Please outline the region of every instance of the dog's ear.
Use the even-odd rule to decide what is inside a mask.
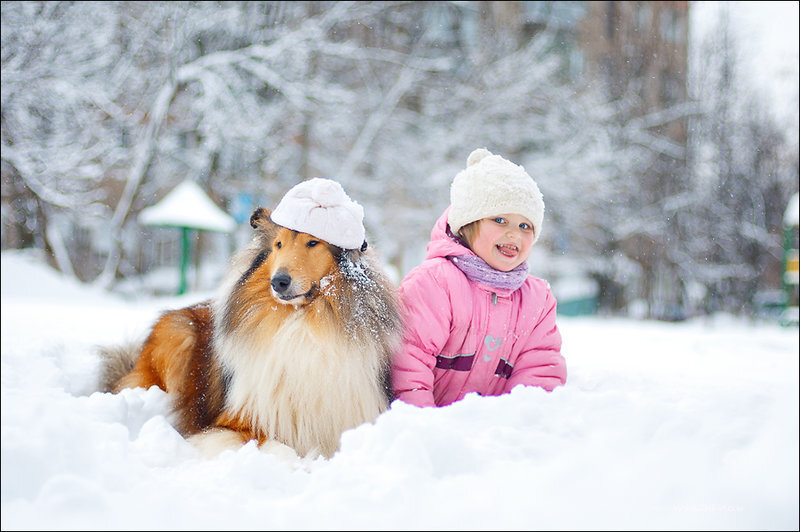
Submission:
[[[271,253],[272,249],[272,242],[276,235],[280,227],[272,221],[270,216],[271,212],[268,208],[259,207],[255,209],[250,218],[250,224],[254,229],[254,238],[258,240],[263,250],[267,253]]]
[[[272,225],[273,223],[270,218],[271,211],[263,207],[259,207],[255,209],[250,218],[250,224],[254,229],[258,229],[260,227],[267,229],[266,225]]]

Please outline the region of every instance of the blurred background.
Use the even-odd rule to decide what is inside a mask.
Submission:
[[[422,260],[432,225],[449,202],[449,183],[474,148],[484,147],[524,166],[544,193],[546,209],[542,235],[529,261],[533,274],[551,281],[562,315],[604,314],[673,321],[720,312],[788,322],[797,321],[797,238],[798,142],[797,3],[792,1],[795,34],[776,35],[794,45],[793,69],[766,74],[758,68],[773,57],[753,55],[755,40],[736,25],[736,3],[659,1],[327,2],[2,2],[2,250],[27,249],[70,277],[127,295],[175,293],[180,263],[190,291],[213,290],[232,252],[250,239],[249,215],[256,206],[272,207],[298,181],[317,176],[337,179],[365,209],[368,238],[396,282]],[[165,201],[185,183],[195,184],[222,213],[209,214],[199,202]],[[216,215],[231,217],[236,223],[203,224]],[[769,89],[779,85],[788,98],[781,102]]]

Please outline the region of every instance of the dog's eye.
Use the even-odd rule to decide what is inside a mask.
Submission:
[[[310,240],[307,244],[307,248],[308,246],[310,248],[315,246],[320,243],[319,242],[319,241],[314,240]]]
[[[282,247],[282,243],[279,241],[278,240],[275,244],[275,246],[278,250],[279,249]]]

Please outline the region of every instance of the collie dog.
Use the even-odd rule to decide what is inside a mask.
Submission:
[[[141,347],[105,349],[101,389],[115,393],[125,388],[158,386],[170,395],[178,430],[208,456],[255,439],[262,448],[289,446],[301,457],[322,455],[329,458],[338,450],[341,432],[373,420],[389,406],[392,396],[389,374],[389,356],[398,345],[402,326],[394,289],[365,248],[345,250],[307,234],[276,225],[270,218],[270,211],[260,206],[249,219],[255,233],[249,245],[234,255],[216,298],[183,309],[167,311],[158,318]]]

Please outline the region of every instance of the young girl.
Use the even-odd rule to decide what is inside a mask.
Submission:
[[[541,231],[544,209],[542,196],[535,182],[521,167],[482,148],[470,153],[466,168],[456,175],[451,186],[451,202],[432,230],[425,260],[403,279],[400,289],[405,329],[403,343],[392,362],[392,382],[396,398],[420,406],[445,406],[473,392],[483,395],[500,395],[519,385],[539,386],[549,391],[566,382],[566,365],[560,351],[562,338],[556,325],[556,301],[546,281],[528,275],[527,258]]]

